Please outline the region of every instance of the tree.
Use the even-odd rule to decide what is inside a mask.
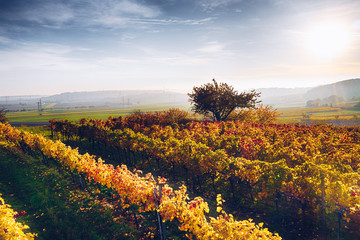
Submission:
[[[229,116],[231,112],[238,108],[254,108],[257,103],[258,103],[257,98],[261,95],[253,90],[248,93],[243,92],[239,93],[235,91],[233,87],[225,83],[217,83],[213,78],[212,83],[208,83],[199,87],[193,87],[192,93],[187,94],[190,98],[189,102],[195,106],[191,109],[197,113],[204,114],[205,116],[209,116],[214,120],[221,121],[225,120]]]
[[[6,123],[8,120],[6,116],[5,109],[3,108],[4,109],[0,109],[0,122],[2,123]]]

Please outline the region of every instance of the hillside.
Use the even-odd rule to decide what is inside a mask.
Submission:
[[[351,100],[354,97],[360,97],[360,78],[356,79],[345,80],[331,84],[316,87],[309,90],[305,95],[305,99],[308,100],[320,98],[320,99],[330,97],[328,96],[336,95],[339,97],[343,97],[347,100]]]
[[[346,100],[351,100],[354,98],[360,98],[360,78],[356,78],[358,79],[353,79],[341,81],[331,84],[324,85],[312,88],[261,88],[256,91],[261,92],[261,99],[265,105],[288,105],[295,104],[305,106],[307,101],[317,99],[325,99],[331,96],[335,95],[340,98],[344,98]]]
[[[109,105],[113,106],[116,105],[140,105],[157,104],[182,104],[187,102],[187,98],[186,94],[177,93],[173,92],[156,90],[150,91],[137,91],[135,90],[131,91],[105,91],[83,92],[79,92],[63,93],[43,98],[43,101],[49,103],[55,103],[63,105]]]
[[[187,94],[161,90],[127,90],[119,91],[103,91],[81,92],[70,92],[47,96],[0,96],[0,106],[9,109],[37,109],[40,98],[43,104],[53,104],[56,108],[80,106],[107,107],[133,107],[155,105],[184,105],[189,104]],[[305,106],[307,101],[318,99],[326,99],[333,95],[349,100],[360,98],[360,78],[357,78],[311,88],[260,88],[255,90],[261,93],[261,99],[263,104],[277,107],[290,106]]]
[[[256,91],[261,93],[261,99],[264,105],[278,105],[290,103],[297,103],[301,104],[305,102],[304,95],[307,91],[311,89],[312,88],[258,88],[260,89],[256,89]]]
[[[0,96],[0,108],[5,108],[11,110],[22,110],[20,111],[34,110],[38,109],[38,103],[41,101],[43,107],[49,106],[55,106],[55,108],[63,108],[84,106],[93,107],[133,107],[155,105],[184,105],[188,104],[188,96],[185,94],[174,92],[158,90],[147,90],[149,91],[141,90],[140,91],[134,90],[119,91],[102,91],[80,92],[70,92],[47,96],[37,96],[33,95],[29,96]]]

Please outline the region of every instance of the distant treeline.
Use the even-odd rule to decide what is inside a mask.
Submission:
[[[345,101],[344,97],[340,96],[340,97],[336,95],[332,95],[330,96],[322,99],[318,98],[314,100],[310,100],[306,102],[306,107],[313,107],[330,106],[337,106],[340,104],[344,103]]]

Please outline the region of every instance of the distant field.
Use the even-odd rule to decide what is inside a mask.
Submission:
[[[292,123],[301,122],[304,120],[324,121],[333,120],[353,120],[360,117],[360,109],[356,109],[354,108],[350,109],[346,109],[335,107],[319,107],[317,108],[296,108],[292,109],[278,110],[281,115],[279,117],[279,121],[285,123]]]
[[[166,110],[170,108],[179,108],[183,110],[189,110],[189,108],[184,106],[157,106],[147,106],[136,108],[129,108],[107,109],[102,108],[96,109],[53,109],[49,110],[45,109],[40,116],[38,111],[9,112],[6,115],[11,123],[43,123],[47,122],[52,119],[67,119],[71,121],[78,121],[82,118],[106,119],[110,116],[116,117],[123,116],[130,114],[139,109],[144,112],[149,111],[157,111]]]
[[[146,106],[135,108],[96,108],[86,109],[82,108],[62,109],[57,109],[45,108],[40,116],[38,111],[8,112],[7,115],[9,122],[16,124],[31,123],[30,126],[34,126],[48,123],[52,119],[67,119],[71,121],[78,121],[82,118],[107,119],[110,116],[116,117],[128,115],[139,109],[144,112],[151,111],[158,111],[167,110],[170,108],[178,108],[189,112],[191,107],[182,105],[174,106],[159,105],[157,106]],[[278,122],[283,123],[300,123],[312,121],[327,121],[342,120],[347,121],[360,119],[360,109],[352,108],[328,107],[307,108],[301,107],[290,107],[286,108],[281,108],[276,110],[281,114],[278,119]]]

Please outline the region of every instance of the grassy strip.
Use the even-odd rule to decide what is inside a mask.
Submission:
[[[20,130],[21,130],[33,133],[34,134],[38,134],[48,138],[50,138],[51,132],[50,127],[48,126],[36,126],[30,127],[26,126],[22,126],[17,128]]]
[[[67,119],[71,121],[77,121],[81,119],[82,118],[88,118],[107,119],[110,115],[119,116],[128,114],[134,111],[135,110],[129,110],[129,109],[125,112],[115,111],[97,112],[93,111],[83,112],[71,112],[71,111],[63,113],[42,113],[42,115],[37,114],[39,113],[20,115],[22,114],[9,114],[8,117],[10,122],[47,122],[52,119]]]
[[[51,119],[67,119],[71,121],[78,121],[82,118],[102,119],[106,119],[111,115],[115,117],[128,115],[133,112],[137,109],[141,109],[141,111],[157,111],[168,110],[166,109],[177,107],[185,110],[189,110],[189,106],[177,105],[173,106],[159,105],[152,106],[138,106],[135,108],[124,108],[106,109],[102,108],[86,109],[60,109],[46,110],[42,112],[40,116],[38,111],[11,112],[7,113],[7,116],[10,122],[47,122]]]
[[[126,222],[118,215],[114,217],[113,205],[107,201],[100,201],[96,194],[91,194],[97,189],[89,187],[87,191],[80,190],[77,184],[73,183],[71,176],[55,166],[45,166],[40,159],[17,153],[13,153],[0,146],[0,191],[8,204],[12,205],[13,209],[17,211],[26,211],[26,214],[18,220],[30,226],[31,231],[38,234],[39,239],[138,239],[137,233],[131,223]]]

